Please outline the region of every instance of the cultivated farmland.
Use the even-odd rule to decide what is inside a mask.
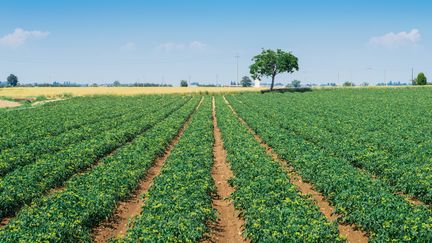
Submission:
[[[169,95],[77,97],[45,104],[32,109],[12,110],[0,113],[0,242],[200,242],[389,242],[432,242],[432,136],[432,94],[429,88],[412,89],[350,89],[318,90],[302,93],[238,93],[206,95]]]

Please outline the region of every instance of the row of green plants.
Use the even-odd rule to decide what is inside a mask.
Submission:
[[[227,152],[227,159],[235,176],[229,181],[236,190],[231,196],[235,206],[241,213],[245,220],[245,229],[244,236],[254,242],[333,242],[342,241],[338,234],[337,225],[333,222],[328,221],[311,199],[299,194],[298,188],[290,183],[290,179],[279,163],[266,154],[265,150],[249,131],[239,121],[222,99],[222,97],[217,97],[217,111],[218,123],[221,130],[225,148]]]
[[[394,194],[387,184],[378,179],[374,179],[368,174],[357,169],[347,160],[337,156],[317,146],[295,130],[281,127],[281,122],[286,126],[292,125],[285,119],[293,114],[280,113],[272,109],[266,111],[247,106],[244,100],[240,102],[230,96],[230,101],[238,112],[258,134],[284,158],[290,162],[305,181],[311,182],[317,190],[321,192],[334,206],[340,216],[339,220],[346,223],[354,224],[368,233],[371,241],[381,242],[386,241],[405,241],[426,242],[432,240],[432,212],[424,206],[414,206],[407,202],[401,197]],[[296,129],[310,129],[307,125]]]
[[[154,183],[145,197],[145,204],[142,209],[141,215],[135,219],[128,230],[125,238],[118,240],[122,242],[198,242],[208,230],[207,223],[215,219],[215,212],[212,206],[212,195],[215,191],[215,186],[211,174],[213,162],[213,144],[214,140],[213,131],[211,98],[207,96],[187,127],[183,135],[173,149],[166,161],[159,176],[155,178]]]
[[[245,100],[248,105],[252,105],[258,109],[271,109],[277,113],[290,114],[283,121],[277,120],[283,128],[293,130],[297,133],[301,133],[304,137],[318,146],[337,156],[348,160],[355,166],[371,173],[385,181],[392,187],[394,191],[409,194],[429,204],[432,202],[432,165],[429,158],[432,153],[430,130],[427,126],[428,122],[432,115],[427,106],[411,107],[407,110],[398,104],[383,108],[387,103],[406,103],[401,94],[396,101],[389,99],[393,96],[383,94],[380,103],[375,102],[375,98],[366,99],[362,96],[362,103],[353,107],[352,102],[328,100],[332,97],[319,96],[320,102],[307,97],[295,106],[283,106],[274,104],[291,102],[294,100],[286,96],[270,96],[265,104],[260,101],[253,102],[253,98]],[[424,94],[418,98],[425,98]],[[305,126],[309,129],[300,129]]]
[[[144,133],[170,114],[186,103],[191,97],[183,97],[170,106],[153,113],[149,113],[139,119],[128,122],[116,127],[103,132],[97,136],[91,139],[83,141],[54,154],[48,154],[35,162],[26,166],[19,168],[0,179],[0,218],[13,213],[22,206],[43,195],[46,191],[63,185],[63,183],[73,175],[89,167],[139,135]]]
[[[80,127],[72,129],[56,136],[47,136],[46,138],[37,140],[25,145],[3,150],[0,153],[0,177],[14,170],[19,167],[32,163],[43,156],[51,156],[45,154],[52,154],[72,146],[79,142],[90,139],[98,135],[102,132],[114,128],[130,121],[138,119],[143,116],[161,109],[159,99],[145,103],[147,106],[138,106],[134,109],[127,109],[112,111],[114,114],[119,113],[115,118],[111,117],[106,118],[102,117],[97,121],[92,123],[86,124]],[[171,99],[167,99],[164,106],[168,106],[175,101],[173,96]]]
[[[81,97],[68,100],[55,102],[46,104],[33,109],[29,109],[6,112],[0,117],[0,122],[3,126],[0,126],[0,151],[6,149],[26,144],[39,139],[44,139],[49,136],[55,136],[74,128],[78,128],[83,125],[96,122],[102,118],[114,118],[132,107],[136,107],[137,104],[144,104],[151,101],[155,97],[149,96],[144,96],[131,98],[110,96],[101,96],[99,97]],[[162,100],[162,97],[157,98]]]
[[[167,146],[187,119],[193,112],[199,101],[199,97],[194,97],[190,102],[160,122],[129,144],[121,148],[114,155],[104,158],[99,165],[89,171],[71,178],[66,184],[64,190],[47,196],[24,208],[19,213],[10,223],[0,230],[0,242],[92,242],[92,228],[113,214],[118,202],[129,198],[157,157],[163,154]]]

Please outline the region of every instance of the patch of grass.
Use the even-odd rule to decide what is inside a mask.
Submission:
[[[47,97],[42,95],[37,96],[35,97],[36,99],[36,101],[42,101],[47,100]]]

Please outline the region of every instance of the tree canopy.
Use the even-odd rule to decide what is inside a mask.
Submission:
[[[270,90],[273,90],[275,78],[277,74],[286,72],[291,73],[299,70],[298,63],[298,58],[289,52],[286,52],[278,48],[276,51],[268,49],[263,49],[261,53],[252,58],[253,63],[250,67],[250,72],[253,78],[270,77],[272,80]]]
[[[426,85],[427,83],[427,79],[424,73],[422,72],[420,73],[419,73],[415,81],[415,84],[418,85]]]
[[[185,80],[181,80],[180,83],[180,87],[188,87],[188,82]]]
[[[18,77],[13,74],[10,74],[7,78],[7,84],[14,87],[17,86],[19,81],[18,82]]]

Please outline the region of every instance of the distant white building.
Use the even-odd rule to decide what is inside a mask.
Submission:
[[[258,79],[255,79],[254,82],[254,86],[255,88],[259,88],[260,86],[260,82],[262,82]]]

